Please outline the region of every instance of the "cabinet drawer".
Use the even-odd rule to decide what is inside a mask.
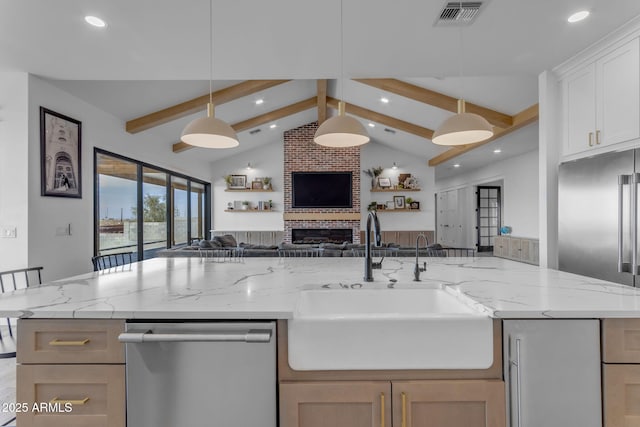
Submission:
[[[118,342],[117,338],[120,333],[124,331],[124,321],[120,320],[54,320],[22,319],[18,321],[17,362],[25,364],[44,363],[66,364],[79,363],[125,363],[124,345]]]
[[[640,319],[606,319],[602,321],[602,345],[603,361],[607,363],[640,363]]]
[[[125,427],[125,365],[83,365],[79,366],[55,365],[17,365],[16,402],[27,403],[29,411],[16,413],[18,426],[25,427]],[[44,404],[58,401],[57,407],[50,404],[48,410],[37,412],[32,410],[34,404]],[[65,407],[65,402],[71,402],[70,408]]]
[[[640,427],[640,365],[611,365],[603,364],[603,384],[604,400],[603,404],[604,414],[604,427],[615,427],[619,426],[630,427]]]

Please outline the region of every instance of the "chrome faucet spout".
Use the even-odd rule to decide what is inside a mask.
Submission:
[[[369,211],[367,217],[365,239],[365,266],[364,281],[370,282],[373,281],[373,276],[372,271],[374,267],[372,262],[371,245],[371,232],[373,227],[375,246],[378,247],[381,243],[381,233],[379,221],[375,211]],[[375,266],[380,269],[381,266]]]
[[[416,249],[415,256],[416,256],[414,272],[414,281],[421,281],[420,277],[420,273],[426,271],[427,264],[425,260],[424,265],[423,267],[419,267],[419,241],[422,236],[425,242],[425,248],[428,248],[429,245],[427,236],[421,232],[416,238]]]

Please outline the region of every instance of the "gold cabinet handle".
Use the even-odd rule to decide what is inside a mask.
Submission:
[[[68,403],[72,405],[82,405],[86,404],[89,400],[89,397],[85,397],[84,399],[76,400],[59,399],[58,397],[55,397],[48,402],[53,404],[58,403],[63,404],[63,405]]]
[[[385,427],[385,397],[384,393],[382,393],[380,394],[381,412],[380,410],[381,421],[380,423],[381,427]]]
[[[596,132],[596,145],[599,145],[600,143],[600,132],[598,129]]]
[[[590,147],[593,146],[593,132],[589,132],[588,137],[588,143]]]
[[[401,427],[406,427],[406,395],[403,391],[401,394],[402,407],[401,416]]]
[[[51,346],[83,346],[89,343],[91,339],[87,339],[75,341],[67,341],[56,339],[55,339],[49,342],[50,347]]]

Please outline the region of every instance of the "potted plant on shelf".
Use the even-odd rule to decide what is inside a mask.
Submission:
[[[272,178],[270,177],[264,177],[262,181],[263,181],[263,188],[264,190],[268,190],[271,188],[271,184]]]
[[[367,208],[368,211],[376,211],[378,205],[376,201],[371,201]]]
[[[243,201],[242,200],[241,207],[242,205],[242,210],[248,210],[249,208],[249,201],[245,201],[247,200]]]
[[[373,189],[377,188],[378,184],[378,176],[380,176],[383,170],[384,169],[380,166],[371,168],[362,171],[364,172],[364,173],[370,177],[371,177],[371,189]]]
[[[232,183],[232,176],[230,175],[225,175],[224,178],[225,181],[227,186],[227,189],[229,189]]]
[[[412,204],[414,200],[410,197],[407,197],[406,199],[406,203],[407,209],[412,209],[411,203]]]

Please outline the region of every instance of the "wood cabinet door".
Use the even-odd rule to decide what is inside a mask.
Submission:
[[[563,101],[564,151],[564,155],[569,155],[585,151],[595,146],[596,100],[596,68],[594,62],[568,76],[562,81]]]
[[[604,427],[640,427],[640,365],[623,364],[615,365],[603,364],[604,418]]]
[[[509,241],[509,250],[508,257],[515,260],[519,260],[523,257],[521,253],[523,241],[521,239],[515,238],[510,238]]]
[[[27,404],[28,408],[26,412],[17,412],[17,425],[27,427],[125,427],[126,402],[125,383],[125,365],[17,365],[17,382],[16,401]],[[34,411],[34,404],[40,409]]]
[[[596,64],[597,86],[597,125],[595,145],[608,145],[631,140],[640,137],[640,89],[640,43],[637,38],[616,49],[598,60]]]
[[[280,427],[391,427],[391,384],[386,381],[361,382],[357,381],[347,381],[343,382],[308,382],[280,383]]]
[[[435,380],[431,381],[392,381],[393,409],[393,427],[505,427],[506,422],[505,401],[505,385],[503,381],[491,380]]]

